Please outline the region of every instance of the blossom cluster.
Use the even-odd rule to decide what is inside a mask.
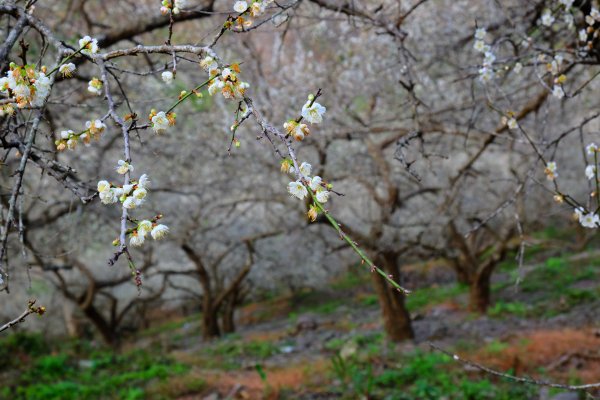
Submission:
[[[600,226],[600,218],[597,213],[592,212],[586,213],[582,207],[574,208],[574,217],[583,227],[590,228],[596,228]]]
[[[167,113],[163,111],[158,112],[154,109],[152,109],[149,115],[151,126],[155,133],[161,134],[167,131],[169,127],[174,126],[176,121],[176,113],[172,112]]]
[[[516,118],[514,112],[510,111],[508,111],[506,116],[503,116],[501,120],[502,125],[506,125],[510,130],[514,130],[518,128],[518,123]]]
[[[159,224],[154,220],[143,220],[138,222],[136,228],[132,229],[130,235],[130,245],[134,247],[138,247],[142,245],[145,241],[146,236],[149,234],[155,240],[159,240],[166,236],[169,232],[169,228],[163,224]]]
[[[99,50],[97,39],[93,38],[89,36],[84,36],[84,37],[80,39],[78,43],[82,53],[86,55],[91,56],[94,54],[96,54]]]
[[[19,66],[11,62],[5,77],[0,78],[0,93],[5,93],[9,98],[14,99],[14,103],[8,103],[0,107],[0,114],[7,114],[12,115],[15,111],[15,106],[19,108],[23,108],[27,106],[36,107],[41,107],[50,90],[50,79],[45,75],[46,69],[44,66],[41,71],[37,71],[34,64],[28,64],[23,66]]]
[[[319,203],[326,203],[328,200],[331,192],[328,190],[332,188],[332,184],[326,184],[320,176],[311,176],[312,165],[303,161],[299,167],[297,172],[291,159],[286,159],[282,161],[281,168],[282,172],[290,173],[301,176],[298,180],[290,182],[288,185],[288,192],[293,196],[301,200],[307,197],[309,194],[308,190],[311,190],[314,196]],[[309,208],[308,217],[313,221],[316,219],[318,213],[317,208],[314,204]]]
[[[66,150],[67,148],[71,150],[75,149],[80,140],[86,145],[89,145],[91,139],[99,140],[103,131],[106,129],[106,125],[101,120],[98,119],[94,120],[86,121],[86,128],[84,131],[77,133],[71,130],[63,130],[60,134],[60,138],[54,141],[58,151]]]
[[[580,225],[586,228],[596,228],[600,227],[600,216],[597,214],[600,207],[594,211],[588,211],[584,208],[580,206],[574,207],[574,219],[578,221]],[[592,156],[595,162],[586,166],[585,171],[586,178],[589,180],[594,180],[595,184],[599,183],[597,171],[598,163],[598,153],[600,152],[600,148],[595,143],[591,143],[586,146],[586,152],[588,156]],[[558,175],[556,172],[556,163],[552,162],[548,162],[545,171],[549,179],[555,179]],[[556,202],[561,203],[565,200],[563,194],[558,194],[554,196]],[[592,196],[597,197],[598,193],[594,192]]]
[[[546,167],[544,172],[545,172],[547,179],[551,181],[555,180],[558,176],[557,170],[557,166],[556,162],[552,161],[548,162],[547,161]]]
[[[302,119],[304,119],[310,123],[313,124],[321,123],[323,119],[323,115],[326,111],[326,108],[315,101],[315,96],[311,94],[308,98],[308,100],[303,106],[301,114],[301,118],[294,120],[290,120],[284,123],[283,126],[288,136],[292,136],[298,141],[300,141],[310,134],[310,130],[306,124],[301,123]]]
[[[147,175],[143,174],[138,180],[123,186],[115,186],[104,180],[99,181],[97,188],[99,193],[100,199],[103,204],[113,204],[119,201],[122,203],[124,208],[131,209],[141,206],[145,201],[148,191],[147,191],[149,180]],[[116,169],[119,174],[124,174],[134,170],[133,166],[127,162],[120,159]]]
[[[564,7],[557,7],[552,10],[550,9],[545,9],[542,14],[542,15],[538,21],[540,25],[550,28],[552,28],[557,21],[557,17],[559,12],[563,12],[562,17],[564,22],[569,29],[572,29],[574,26],[574,17],[572,13],[572,7],[575,0],[559,0],[559,4]]]
[[[237,1],[234,3],[233,10],[239,14],[235,19],[235,23],[232,27],[237,30],[243,30],[252,26],[253,22],[252,18],[258,17],[264,13],[268,5],[274,1],[272,0],[253,0],[249,1]],[[249,17],[244,17],[247,15]]]
[[[93,78],[88,84],[88,88],[87,90],[91,93],[97,95],[101,95],[103,85],[102,81],[97,78]]]
[[[106,205],[120,202],[123,208],[130,210],[142,206],[146,199],[148,193],[149,179],[147,175],[143,173],[137,181],[133,180],[128,184],[120,186],[112,184],[106,180],[98,181],[97,188],[101,202]],[[128,231],[131,246],[139,246],[143,244],[148,233],[156,240],[163,238],[169,231],[169,228],[165,225],[155,222],[163,216],[159,216],[151,220],[143,220],[140,222],[135,221],[136,227]],[[119,160],[116,172],[123,175],[134,171],[134,167],[128,162],[123,160]]]
[[[567,79],[566,75],[562,74],[562,66],[564,62],[564,57],[560,54],[558,54],[553,57],[546,56],[545,54],[541,54],[537,57],[539,61],[546,64],[546,69],[548,73],[550,73],[553,78],[554,85],[552,89],[552,95],[558,99],[562,99],[565,95],[564,91],[563,86]]]
[[[600,21],[600,12],[596,7],[592,7],[589,15],[585,15],[585,22],[587,26],[586,28],[580,30],[578,34],[578,39],[581,43],[582,49],[584,54],[593,49],[594,45],[594,40],[597,39],[600,34],[600,31],[593,26]]]
[[[160,10],[163,15],[167,15],[167,14],[171,13],[175,15],[179,14],[181,10],[182,10],[188,7],[187,0],[163,0],[161,4]]]
[[[473,48],[484,55],[482,66],[479,70],[479,77],[482,82],[486,83],[492,80],[495,75],[493,67],[493,64],[496,58],[490,46],[491,45],[486,44],[485,39],[487,33],[485,28],[477,28],[475,32],[475,42]]]
[[[220,92],[225,99],[243,99],[246,90],[250,85],[246,82],[242,81],[237,75],[241,72],[238,64],[231,64],[231,65],[220,70],[215,53],[209,50],[208,54],[200,61],[200,65],[204,70],[208,72],[210,83],[208,87],[208,91],[211,96]]]

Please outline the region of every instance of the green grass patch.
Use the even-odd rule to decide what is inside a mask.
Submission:
[[[18,378],[8,384],[4,385],[0,393],[2,398],[37,400],[58,399],[64,400],[95,399],[99,398],[114,399],[142,399],[147,398],[143,387],[150,382],[163,380],[187,371],[187,367],[164,357],[157,357],[143,351],[138,350],[127,354],[119,355],[110,352],[100,353],[94,358],[83,360],[79,357],[68,353],[60,353],[41,356],[28,365],[22,366]]]
[[[137,334],[137,336],[144,337],[148,337],[157,335],[162,333],[174,331],[182,328],[185,324],[200,321],[201,317],[201,313],[197,313],[186,317],[171,321],[166,322],[162,324],[151,327]]]
[[[509,302],[497,301],[493,306],[488,309],[488,315],[492,317],[501,317],[509,315],[515,315],[521,317],[525,317],[530,314],[530,310],[528,306],[524,303],[520,302]]]
[[[415,311],[424,308],[424,307],[439,304],[468,292],[468,287],[463,285],[455,284],[445,286],[424,288],[416,290],[406,297],[406,305],[409,311]]]
[[[417,351],[407,355],[395,354],[387,360],[364,358],[359,355],[345,359],[336,355],[331,359],[331,374],[341,383],[337,388],[343,399],[352,399],[367,396],[371,398],[402,400],[465,399],[516,400],[533,398],[537,392],[536,388],[520,385],[516,385],[503,381],[493,381],[485,377],[470,377],[460,364],[455,363],[451,358],[441,353]]]

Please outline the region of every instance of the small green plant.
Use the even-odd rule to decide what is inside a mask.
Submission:
[[[514,315],[524,317],[528,315],[529,309],[527,305],[521,302],[505,302],[499,301],[491,307],[488,311],[488,315],[495,317],[501,317],[509,315]]]
[[[497,340],[494,340],[487,344],[487,345],[485,349],[488,353],[496,354],[502,352],[509,347],[508,344],[501,342]]]

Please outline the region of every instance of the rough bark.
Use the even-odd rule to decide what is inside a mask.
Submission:
[[[372,276],[373,281],[378,297],[384,324],[384,329],[389,339],[393,341],[398,342],[414,338],[414,333],[411,322],[410,315],[405,306],[405,296],[387,283],[385,279],[378,274],[373,273]],[[375,258],[375,263],[381,268],[398,280],[400,276],[400,271],[397,264],[397,257],[396,253],[387,252],[378,254]]]
[[[485,313],[490,304],[491,297],[491,293],[490,289],[491,285],[491,273],[487,273],[485,271],[479,274],[470,284],[469,301],[469,309],[474,312]]]
[[[217,310],[211,307],[207,309],[203,307],[202,322],[202,335],[204,339],[210,339],[221,336],[221,331],[218,322],[218,315]]]
[[[221,318],[222,329],[223,333],[231,333],[235,332],[234,311],[235,313],[235,299],[229,299],[224,305],[224,309]]]

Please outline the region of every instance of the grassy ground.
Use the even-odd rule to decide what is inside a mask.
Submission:
[[[406,301],[414,320],[417,341],[398,345],[387,342],[382,334],[376,299],[370,288],[368,273],[353,271],[332,283],[332,290],[325,292],[306,290],[293,295],[273,296],[244,308],[238,317],[242,323],[238,333],[210,342],[202,342],[198,315],[157,325],[129,339],[121,353],[116,354],[96,343],[72,341],[51,341],[38,334],[14,334],[0,339],[0,399],[201,399],[211,394],[237,393],[231,398],[304,399],[322,398],[351,399],[539,399],[539,388],[512,384],[464,367],[445,355],[431,350],[427,341],[433,341],[468,358],[507,372],[573,383],[600,381],[600,341],[598,311],[600,304],[600,260],[597,256],[565,253],[550,258],[541,250],[520,273],[508,264],[501,268],[493,287],[494,304],[485,316],[472,315],[466,310],[467,288],[442,280],[416,290]],[[300,321],[309,318],[317,329],[301,329]]]

